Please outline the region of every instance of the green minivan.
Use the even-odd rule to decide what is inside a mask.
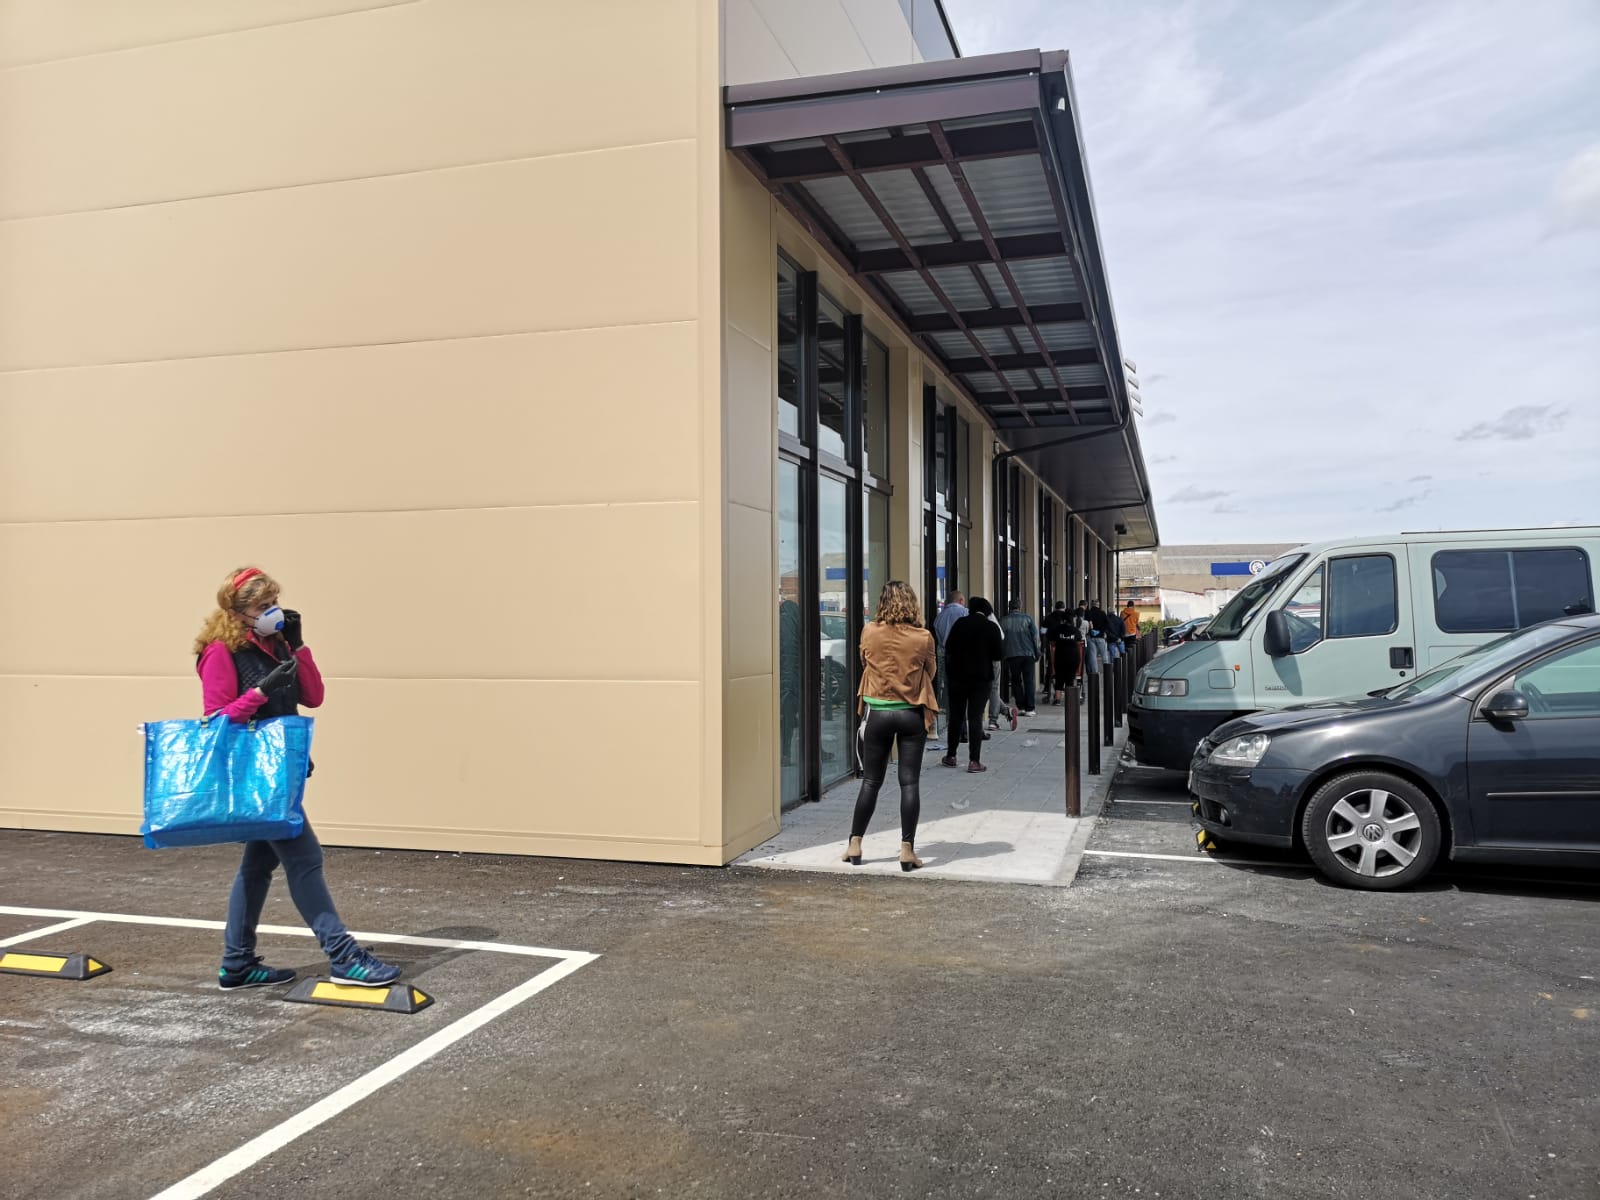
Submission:
[[[1270,563],[1218,613],[1200,637],[1157,656],[1138,673],[1129,711],[1129,744],[1142,765],[1186,770],[1199,740],[1223,723],[1251,712],[1353,696],[1395,686],[1493,637],[1551,619],[1595,611],[1595,561],[1600,558],[1600,525],[1526,530],[1414,533],[1322,543],[1299,548]]]

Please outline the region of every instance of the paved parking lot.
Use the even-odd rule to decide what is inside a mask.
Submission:
[[[214,988],[216,932],[185,925],[90,923],[28,945],[90,950],[113,963],[113,974],[75,985],[0,976],[0,1124],[8,1196],[153,1197],[278,1129],[294,1135],[235,1174],[183,1194],[232,1198],[385,1191],[455,1196],[1266,1197],[1592,1197],[1600,1192],[1600,897],[1589,878],[1526,882],[1488,873],[1445,877],[1412,894],[1366,894],[1332,889],[1291,856],[1264,868],[1196,861],[1190,824],[1172,778],[1136,774],[1119,783],[1071,889],[739,869],[722,870],[329,849],[333,888],[353,927],[426,940],[382,945],[438,1003],[414,1017],[294,1005],[265,990],[227,995]],[[0,906],[218,920],[233,860],[230,848],[150,853],[134,839],[0,831]],[[492,942],[600,955],[314,1125],[319,1106],[507,997],[552,961],[434,943]],[[276,962],[317,970],[309,939],[283,934],[263,939]],[[56,922],[59,917],[0,915],[0,940]],[[277,891],[266,920],[292,927],[294,915]]]

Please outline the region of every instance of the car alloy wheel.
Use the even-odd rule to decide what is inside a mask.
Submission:
[[[1344,885],[1373,890],[1386,890],[1408,886],[1427,873],[1438,858],[1442,837],[1438,813],[1432,801],[1411,782],[1385,772],[1356,772],[1339,777],[1320,788],[1306,808],[1300,829],[1307,850],[1325,876]]]

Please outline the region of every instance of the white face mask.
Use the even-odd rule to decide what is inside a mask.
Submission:
[[[254,620],[253,627],[254,631],[262,636],[269,636],[282,632],[285,622],[283,609],[274,604]]]

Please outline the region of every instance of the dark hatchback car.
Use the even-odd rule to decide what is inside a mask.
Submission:
[[[1191,640],[1204,631],[1209,624],[1212,618],[1206,617],[1192,619],[1181,624],[1168,628],[1165,632],[1163,638],[1164,644],[1169,646],[1183,643]]]
[[[1586,615],[1538,625],[1485,644],[1392,690],[1361,698],[1253,714],[1224,724],[1199,744],[1190,769],[1189,789],[1203,827],[1219,839],[1288,847],[1302,844],[1322,872],[1337,883],[1376,890],[1404,887],[1426,875],[1442,853],[1452,859],[1600,868],[1600,616]]]

